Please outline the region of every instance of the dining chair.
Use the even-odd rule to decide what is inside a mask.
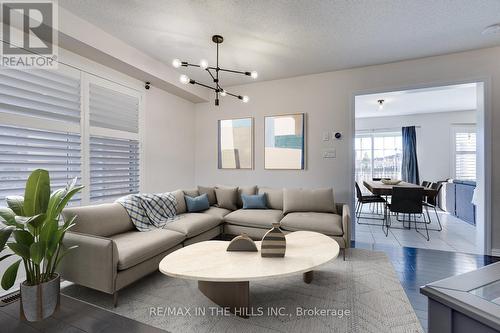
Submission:
[[[423,203],[424,189],[420,187],[414,187],[394,186],[392,190],[392,198],[391,203],[386,203],[386,208],[389,213],[384,214],[386,219],[385,223],[382,225],[382,229],[386,236],[388,236],[389,229],[391,226],[391,213],[403,214],[403,228],[407,229],[411,229],[412,216],[416,232],[420,233],[417,224],[424,224],[426,232],[426,238],[428,242],[430,239],[427,224],[424,220],[424,222],[417,221],[417,215],[422,215],[423,211]],[[405,215],[408,215],[408,220],[404,220]],[[405,222],[408,222],[408,227],[405,226]]]
[[[423,202],[423,206],[425,207],[427,216],[429,220],[428,224],[432,223],[431,222],[431,218],[429,212],[429,208],[433,209],[435,213],[439,227],[438,229],[430,229],[428,230],[442,231],[442,227],[436,206],[437,204],[437,199],[441,190],[443,186],[442,182],[438,183],[431,183],[430,188],[434,190],[432,194],[428,194]]]
[[[373,223],[359,222],[359,219],[363,218],[364,219],[380,220],[382,221],[386,220],[384,215],[382,218],[370,217],[362,216],[362,209],[364,204],[385,204],[386,200],[380,196],[376,195],[363,195],[359,186],[357,182],[355,182],[357,201],[355,212],[356,219],[358,224],[373,225],[379,225]],[[381,211],[385,213],[385,207],[382,207]]]

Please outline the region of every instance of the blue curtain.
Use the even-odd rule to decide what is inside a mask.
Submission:
[[[407,127],[402,127],[402,143],[403,147],[402,166],[402,179],[403,181],[415,184],[420,184],[419,175],[417,156],[417,152],[416,135],[415,126],[411,126]]]

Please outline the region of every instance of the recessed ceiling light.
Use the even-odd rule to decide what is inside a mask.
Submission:
[[[485,28],[482,32],[483,35],[498,33],[500,33],[500,24],[493,24],[495,25],[491,25]]]

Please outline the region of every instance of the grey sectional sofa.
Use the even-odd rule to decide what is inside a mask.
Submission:
[[[280,222],[282,230],[287,233],[299,230],[315,231],[328,235],[338,242],[345,258],[345,249],[350,247],[350,213],[347,205],[334,202],[333,189],[304,190],[300,189],[273,189],[262,187],[239,187],[235,193],[233,209],[229,209],[218,206],[217,197],[213,188],[205,187],[189,190],[178,190],[174,191],[177,202],[177,217],[175,221],[168,223],[165,229],[143,232],[136,231],[125,209],[118,203],[66,208],[62,214],[66,219],[77,214],[76,225],[66,235],[64,241],[66,246],[79,245],[63,259],[59,271],[63,278],[81,285],[114,295],[114,301],[116,306],[118,291],[146,275],[158,270],[159,263],[164,256],[184,246],[198,242],[212,239],[221,235],[237,235],[244,233],[255,239],[261,239],[274,222]],[[192,213],[187,211],[184,195],[195,196],[201,192],[207,193],[211,204],[210,208],[202,212]],[[241,193],[250,194],[265,193],[268,209],[242,209]]]

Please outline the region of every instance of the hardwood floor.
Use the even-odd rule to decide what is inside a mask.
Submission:
[[[33,333],[37,332],[64,333],[83,333],[87,332],[112,333],[120,333],[124,332],[137,333],[159,333],[166,332],[156,328],[116,314],[89,304],[61,294],[61,301],[60,310],[51,317],[37,323],[31,323],[19,320],[19,301],[10,304],[0,308],[0,332],[5,333]]]
[[[384,244],[353,242],[353,247],[382,251],[386,253],[390,259],[405,291],[424,329],[427,331],[427,298],[419,293],[419,288],[425,284],[451,276],[460,274],[471,271],[489,264],[500,261],[500,258],[496,257],[428,249],[404,247],[400,247]]]

